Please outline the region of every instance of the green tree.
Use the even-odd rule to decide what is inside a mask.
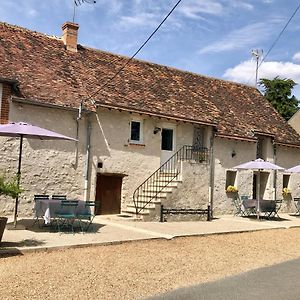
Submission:
[[[298,99],[293,95],[292,97],[292,90],[296,84],[292,79],[282,79],[278,77],[278,76],[271,80],[264,78],[260,80],[260,84],[263,88],[263,92],[264,96],[273,106],[278,112],[285,120],[289,120],[298,109]]]

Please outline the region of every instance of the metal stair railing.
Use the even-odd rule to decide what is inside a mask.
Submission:
[[[170,183],[179,178],[179,176],[182,172],[182,161],[194,161],[200,163],[207,163],[209,154],[208,149],[204,147],[199,147],[186,145],[182,147],[172,156],[141,184],[138,187],[133,194],[133,200],[136,212],[136,216],[151,203],[158,198],[163,191]]]

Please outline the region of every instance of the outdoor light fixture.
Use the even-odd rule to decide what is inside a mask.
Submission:
[[[232,158],[236,156],[236,154],[235,150],[232,150],[231,157],[232,155]]]
[[[153,133],[156,134],[161,131],[161,128],[159,127],[155,127]]]

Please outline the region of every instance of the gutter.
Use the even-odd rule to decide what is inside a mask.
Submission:
[[[154,113],[150,111],[137,109],[133,108],[130,108],[122,106],[105,104],[96,104],[97,109],[98,108],[104,108],[117,110],[131,112],[129,113],[134,113],[143,114],[155,117],[162,118],[170,119],[170,120],[186,122],[202,125],[207,125],[215,127],[217,126],[217,122],[212,122],[198,121],[193,119],[181,117],[178,117],[166,114],[158,113]]]
[[[90,114],[88,114],[87,117],[87,127],[86,146],[86,154],[85,169],[85,173],[84,178],[85,176],[84,185],[84,201],[85,201],[89,200],[88,193],[88,187],[90,168],[90,151],[91,145],[90,140],[92,128],[90,117]]]
[[[42,103],[36,100],[23,98],[17,97],[13,97],[11,98],[12,102],[24,104],[33,105],[50,108],[59,109],[70,111],[72,111],[78,113],[78,108],[68,107],[62,105],[46,103]],[[85,108],[84,111],[90,113],[94,111],[92,111]]]

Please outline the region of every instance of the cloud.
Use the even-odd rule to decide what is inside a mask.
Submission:
[[[110,14],[117,14],[122,11],[123,5],[122,1],[118,0],[100,0],[102,1],[97,1],[97,6],[99,2],[99,5],[104,6],[106,7],[106,11]]]
[[[154,26],[158,24],[158,21],[156,15],[151,13],[141,13],[141,14],[130,16],[121,16],[120,19],[119,25],[121,25],[123,27],[140,26]]]
[[[265,78],[272,79],[277,76],[281,78],[286,78],[293,79],[296,83],[300,83],[300,64],[296,64],[291,62],[281,62],[271,61],[269,62],[264,62],[260,67],[258,73],[258,78]],[[230,80],[237,82],[248,83],[254,83],[255,79],[255,74],[256,64],[254,60],[249,60],[241,63],[232,68],[227,69],[223,75],[224,78]]]
[[[237,8],[241,8],[246,10],[251,11],[254,9],[254,6],[251,4],[245,2],[233,1],[232,3],[232,7]]]
[[[188,18],[197,19],[203,19],[203,16],[199,15],[202,14],[221,15],[223,11],[223,7],[221,3],[215,1],[197,0],[188,0],[183,2],[181,6],[179,6],[177,10],[183,15]]]
[[[296,52],[298,53],[295,53],[292,59],[295,61],[300,61],[300,52]]]
[[[234,30],[227,34],[224,38],[209,45],[201,49],[199,52],[201,54],[212,52],[216,53],[219,52],[228,51],[240,48],[248,47],[256,47],[257,43],[263,40],[268,37],[270,33],[274,32],[274,23],[277,22],[277,19],[266,23],[260,22],[248,25],[239,29]]]

